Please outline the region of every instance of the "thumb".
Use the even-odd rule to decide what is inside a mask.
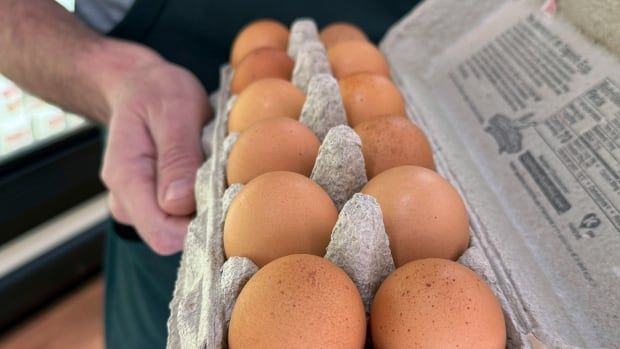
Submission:
[[[154,139],[157,151],[157,169],[158,203],[163,211],[172,215],[188,215],[195,211],[194,183],[197,169],[203,164],[203,158],[199,128],[191,122],[185,123],[180,120],[176,122],[166,122],[154,133]]]

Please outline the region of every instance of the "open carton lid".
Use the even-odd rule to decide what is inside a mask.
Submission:
[[[390,30],[381,45],[392,67],[394,79],[403,91],[411,116],[426,132],[434,148],[438,168],[464,195],[471,217],[473,239],[482,249],[481,257],[489,265],[509,317],[509,346],[535,348],[620,347],[620,61],[611,51],[620,51],[609,39],[610,47],[601,46],[577,28],[575,22],[588,23],[587,17],[571,21],[564,15],[562,6],[566,3],[567,13],[580,13],[574,6],[583,6],[609,17],[609,10],[620,14],[620,5],[609,0],[580,1],[500,0],[431,0],[424,3]],[[617,23],[593,22],[599,32],[606,32],[605,25],[619,27]]]

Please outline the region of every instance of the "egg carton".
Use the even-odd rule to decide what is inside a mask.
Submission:
[[[360,139],[346,123],[346,116],[336,81],[331,74],[324,47],[318,39],[316,23],[309,19],[300,19],[292,24],[288,53],[296,59],[292,82],[306,93],[306,99],[299,120],[313,131],[322,143],[310,178],[325,189],[338,208],[339,214],[325,257],[346,272],[357,285],[367,312],[377,288],[394,267],[379,205],[373,197],[359,192],[367,181]],[[210,157],[198,171],[196,182],[197,215],[189,226],[172,301],[170,305],[171,313],[168,323],[168,348],[227,348],[227,329],[233,305],[239,292],[247,281],[258,269],[252,261],[244,257],[225,258],[223,247],[223,226],[228,206],[242,188],[242,184],[234,184],[226,188],[225,172],[228,155],[238,137],[237,133],[227,134],[228,115],[235,99],[228,91],[233,70],[227,66],[221,70],[221,88],[215,102],[217,113],[215,121],[203,131],[203,146]],[[520,347],[522,339],[511,320],[516,316],[511,310],[509,297],[504,294],[473,230],[470,245],[459,261],[482,276],[495,292],[504,309],[507,325],[508,347]],[[436,158],[437,169],[441,173],[443,168],[442,159]]]
[[[487,131],[454,96],[455,91],[444,84],[452,68],[520,21],[535,18],[539,27],[552,33],[590,63],[592,71],[570,82],[571,93],[561,96],[547,95],[538,103],[532,121],[543,120],[574,99],[584,95],[602,81],[620,81],[620,62],[608,52],[619,52],[613,22],[605,22],[600,18],[612,18],[618,10],[613,0],[595,0],[588,2],[568,0],[428,0],[393,26],[379,45],[390,63],[393,80],[400,87],[406,102],[408,116],[426,132],[432,147],[437,170],[457,188],[465,200],[470,219],[470,247],[458,261],[480,274],[495,292],[505,313],[509,348],[611,348],[620,346],[620,301],[619,232],[577,184],[567,194],[573,205],[571,211],[560,217],[541,208],[544,202],[532,203],[533,193],[506,168],[518,163],[517,154],[500,154]],[[204,132],[205,145],[215,154],[200,170],[196,186],[199,212],[189,229],[171,309],[169,324],[169,348],[225,348],[227,319],[238,291],[256,269],[249,261],[235,257],[224,261],[221,230],[226,207],[240,187],[235,184],[225,192],[224,170],[227,151],[234,142],[234,136],[227,138],[225,123],[230,69],[222,71],[222,93],[217,99],[218,120]],[[327,177],[313,175],[338,203],[340,213],[328,251],[329,259],[343,268],[357,284],[366,304],[376,284],[391,267],[380,262],[381,268],[365,269],[362,265],[388,251],[380,245],[386,241],[381,227],[380,210],[372,198],[356,193],[347,202],[351,182],[340,182],[340,200],[327,185]],[[302,41],[293,42],[289,54],[296,58],[294,83],[309,94],[304,110],[310,115],[314,109],[338,113],[339,107],[333,96],[311,87],[315,75],[327,73],[329,68],[323,58],[324,52],[316,41],[316,28],[310,21],[299,21],[291,31],[291,36],[314,42],[305,49]],[[328,152],[327,144],[334,142],[344,145],[352,152],[346,166],[355,158],[355,135],[337,122],[327,125],[315,118],[315,125],[305,121],[322,139],[321,154]],[[573,243],[566,222],[578,223],[596,211],[600,220],[596,239]],[[520,146],[535,153],[547,149],[548,145],[531,139],[532,130],[513,124],[522,136]],[[486,107],[503,103],[491,91],[475,86],[472,101]],[[320,161],[326,172],[337,172],[338,158]],[[570,182],[570,173],[556,173]],[[563,222],[563,226],[552,225],[550,220]],[[508,113],[508,121],[521,117]],[[614,204],[620,204],[620,199],[612,197]]]

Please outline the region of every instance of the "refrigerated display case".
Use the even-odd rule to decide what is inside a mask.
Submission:
[[[101,261],[103,234],[108,214],[105,204],[105,193],[98,176],[103,146],[102,129],[80,117],[63,111],[59,108],[27,94],[9,80],[0,75],[0,310],[0,330],[9,326],[99,269]]]

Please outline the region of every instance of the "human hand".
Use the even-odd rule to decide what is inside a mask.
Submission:
[[[201,130],[211,114],[206,92],[196,78],[187,70],[166,62],[162,58],[140,65],[127,74],[111,93],[110,104],[111,113],[108,142],[101,177],[110,192],[110,210],[115,219],[124,224],[133,225],[147,245],[158,254],[166,255],[181,251],[191,213],[195,212],[194,184],[196,171],[203,162],[200,140]]]

